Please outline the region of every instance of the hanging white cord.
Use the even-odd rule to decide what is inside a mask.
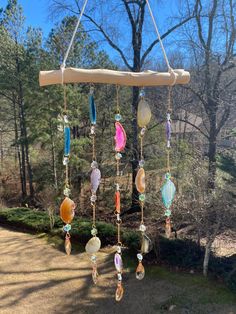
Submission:
[[[80,14],[75,28],[69,45],[67,50],[62,64],[61,63],[61,68],[63,68],[63,70],[66,66],[66,62],[74,40],[76,34],[81,21],[81,19],[85,10],[88,0],[85,0],[85,1]]]
[[[173,71],[169,63],[166,52],[159,32],[158,29],[153,13],[148,0],[146,0],[147,5],[153,22],[158,38],[161,46],[164,57],[169,71],[171,72]]]

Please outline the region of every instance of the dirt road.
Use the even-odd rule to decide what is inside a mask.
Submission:
[[[99,254],[101,276],[98,285],[94,286],[91,280],[91,271],[88,259],[85,253],[68,256],[46,243],[45,239],[38,236],[21,233],[0,228],[0,250],[1,254],[0,263],[1,280],[0,285],[0,314],[35,314],[68,313],[125,314],[143,314],[166,313],[166,309],[161,309],[160,305],[166,302],[175,295],[182,293],[182,288],[167,281],[149,277],[142,281],[138,281],[134,278],[134,274],[126,274],[124,282],[125,294],[121,303],[114,302],[115,278],[112,256],[105,252]],[[225,314],[236,313],[236,308],[224,306],[212,307],[189,309],[184,306],[180,308],[175,308],[171,313],[220,313]]]

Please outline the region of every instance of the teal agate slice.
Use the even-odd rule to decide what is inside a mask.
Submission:
[[[174,199],[175,194],[176,190],[174,183],[172,182],[170,178],[170,174],[168,172],[165,177],[166,177],[165,181],[161,189],[162,199],[164,206],[168,209],[169,209]]]

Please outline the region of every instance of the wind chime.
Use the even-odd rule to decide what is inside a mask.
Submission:
[[[104,69],[86,69],[66,68],[66,62],[74,41],[79,25],[87,4],[88,0],[85,0],[70,42],[60,69],[61,70],[41,71],[39,76],[40,86],[44,86],[56,84],[77,83],[98,83],[140,87],[149,86],[171,86],[175,84],[187,84],[190,80],[190,73],[182,69],[172,69],[170,65],[148,0],[146,2],[151,18],[153,22],[168,70],[167,72],[159,72],[149,71],[132,73],[134,72],[117,71]],[[140,129],[140,156],[139,167],[135,181],[136,187],[139,194],[139,201],[141,209],[141,219],[139,229],[141,233],[141,246],[140,251],[137,255],[138,259],[138,265],[136,271],[136,278],[140,280],[144,278],[145,272],[142,261],[144,255],[150,251],[152,244],[146,233],[146,227],[144,223],[145,186],[145,178],[143,148],[143,141],[147,126],[151,118],[151,112],[142,89],[140,96],[137,119]],[[123,264],[122,260],[121,221],[120,217],[121,211],[120,178],[120,161],[122,157],[121,153],[124,149],[126,144],[126,134],[124,128],[120,122],[121,118],[119,105],[118,86],[117,88],[117,105],[115,117],[115,148],[116,170],[115,210],[117,229],[117,243],[114,261],[118,280],[115,298],[118,302],[122,299],[124,291],[122,281]],[[101,246],[101,240],[97,237],[96,218],[96,212],[97,190],[99,186],[101,178],[101,174],[96,159],[95,144],[96,108],[94,100],[94,88],[90,87],[89,102],[91,126],[90,136],[92,141],[91,186],[91,195],[90,199],[92,211],[92,226],[91,231],[92,237],[87,243],[85,249],[89,255],[92,263],[92,277],[95,284],[98,278],[97,265],[97,253]],[[74,217],[75,203],[70,199],[69,174],[70,138],[70,128],[67,113],[66,94],[66,90],[64,85],[64,153],[63,164],[65,167],[65,176],[64,199],[60,207],[60,214],[61,218],[65,224],[63,228],[66,234],[65,239],[65,249],[68,256],[71,251],[70,235],[71,223]],[[166,123],[167,157],[167,170],[165,174],[165,180],[161,188],[161,192],[166,218],[166,233],[169,238],[171,229],[171,207],[175,194],[176,189],[174,184],[171,179],[170,162],[171,136],[171,111],[170,88],[169,93]]]
[[[125,149],[126,141],[126,133],[120,121],[122,117],[120,113],[119,100],[119,89],[118,85],[116,89],[117,95],[117,99],[115,119],[115,151],[116,167],[115,200],[115,210],[117,229],[117,241],[116,252],[114,256],[114,263],[117,273],[117,287],[116,291],[115,296],[116,301],[120,301],[123,297],[124,289],[122,283],[122,276],[123,268],[122,253],[121,230],[121,224],[122,222],[120,217],[121,209],[120,181],[119,179],[121,174],[120,169],[120,161],[122,157],[121,152]]]
[[[64,85],[63,84],[64,96],[64,112],[63,116],[64,126],[64,149],[63,164],[65,167],[65,176],[64,195],[65,197],[60,207],[60,216],[64,223],[63,230],[66,234],[65,239],[65,250],[68,256],[71,252],[70,232],[71,228],[71,223],[74,217],[75,204],[73,200],[70,199],[71,189],[70,191],[69,182],[69,168],[70,146],[70,129],[69,122],[67,114],[67,110],[66,89]]]
[[[90,90],[89,101],[90,121],[91,123],[90,136],[92,140],[92,161],[91,166],[92,170],[90,179],[91,183],[91,195],[90,199],[92,210],[92,226],[91,233],[92,237],[87,243],[85,247],[86,252],[89,254],[92,264],[92,278],[95,285],[98,279],[97,262],[97,258],[96,254],[100,249],[101,245],[101,241],[97,235],[98,232],[96,226],[96,205],[97,197],[96,193],[98,189],[101,179],[101,173],[98,167],[98,164],[96,160],[95,138],[96,136],[95,130],[96,122],[96,107],[94,99],[94,87],[91,87]]]
[[[166,116],[166,139],[167,161],[167,173],[166,171],[164,182],[161,189],[161,192],[163,204],[165,208],[165,214],[166,220],[165,227],[165,231],[167,238],[169,238],[171,234],[171,219],[170,217],[172,212],[170,208],[174,199],[176,190],[175,186],[171,179],[170,159],[171,141],[171,115],[172,111],[171,104],[171,87],[169,87],[168,90],[168,102]]]
[[[145,99],[145,94],[144,90],[141,90],[140,95],[140,100],[138,106],[137,117],[137,121],[138,125],[141,129],[139,137],[140,139],[140,153],[139,168],[136,176],[135,181],[136,188],[139,193],[139,201],[141,209],[141,219],[139,229],[141,233],[141,246],[140,253],[137,254],[138,261],[138,265],[136,271],[136,278],[141,281],[145,275],[145,271],[144,267],[142,263],[143,255],[147,253],[151,250],[152,246],[151,240],[149,238],[146,233],[146,227],[144,223],[144,213],[145,191],[146,187],[145,178],[144,161],[143,150],[143,146],[144,136],[146,132],[148,123],[150,122],[151,116],[151,111],[149,105]]]

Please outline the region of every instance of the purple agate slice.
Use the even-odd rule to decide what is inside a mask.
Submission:
[[[101,179],[101,173],[99,169],[97,168],[96,168],[92,170],[91,177],[90,176],[91,182],[91,191],[95,193],[96,193],[97,190],[99,186]]]
[[[114,257],[114,261],[115,267],[118,272],[122,272],[123,266],[123,264],[121,256],[119,253],[116,253]]]
[[[169,142],[171,138],[171,122],[168,120],[167,119],[166,126],[166,137]]]

